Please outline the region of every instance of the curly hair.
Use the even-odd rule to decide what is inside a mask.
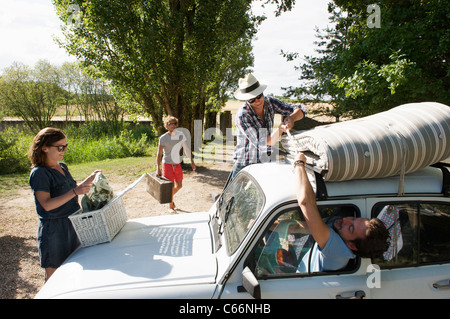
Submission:
[[[44,166],[46,159],[46,154],[42,150],[43,147],[51,145],[60,140],[64,139],[66,137],[62,130],[55,128],[48,127],[43,129],[35,136],[31,145],[28,152],[28,158],[30,159],[32,168],[36,166]]]
[[[388,249],[389,245],[389,233],[386,227],[382,221],[376,218],[372,218],[369,222],[367,227],[366,234],[365,238],[359,238],[352,241],[358,250],[353,251],[356,256],[367,258],[372,258],[379,257]]]
[[[168,123],[174,121],[176,121],[178,125],[178,119],[176,117],[169,115],[165,117],[163,121],[164,122],[164,126],[167,130],[168,128]]]

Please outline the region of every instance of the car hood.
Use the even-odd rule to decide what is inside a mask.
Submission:
[[[112,242],[79,249],[71,255],[57,271],[51,277],[35,298],[77,298],[94,297],[103,298],[107,296],[123,298],[128,297],[126,291],[146,289],[149,298],[156,287],[165,292],[169,286],[176,287],[190,285],[214,286],[217,270],[216,258],[213,253],[211,232],[209,226],[209,213],[191,213],[175,215],[151,217],[129,220]],[[161,296],[155,294],[156,299]]]

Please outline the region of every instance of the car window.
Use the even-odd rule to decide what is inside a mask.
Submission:
[[[254,272],[255,276],[259,279],[263,279],[290,276],[299,276],[312,275],[309,271],[300,271],[300,269],[310,269],[309,264],[310,261],[309,256],[315,243],[313,238],[310,234],[299,207],[284,210],[272,221],[262,236],[248,259],[247,264]],[[333,207],[318,207],[321,215],[325,222],[330,222],[335,218],[349,216],[359,215],[356,208],[352,206],[337,206]],[[356,266],[356,261],[351,267],[353,270]]]
[[[224,228],[227,240],[229,254],[232,254],[238,247],[253,224],[263,207],[265,198],[262,192],[256,183],[249,175],[242,173],[237,176],[222,195],[219,201],[219,212],[225,225]]]
[[[420,231],[419,235],[420,241],[420,246],[419,263],[435,263],[450,262],[450,205],[436,204],[421,204],[419,209],[420,213]]]
[[[384,254],[382,258],[374,258],[372,262],[378,265],[383,269],[390,268],[407,267],[438,263],[446,263],[450,262],[450,205],[443,203],[420,202],[402,203],[398,203],[393,202],[375,205],[372,211],[372,216],[377,217],[383,221],[388,229],[390,236],[390,245],[388,250]]]

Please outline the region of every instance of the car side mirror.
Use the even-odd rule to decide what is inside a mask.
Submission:
[[[242,275],[242,284],[244,288],[253,298],[257,299],[261,299],[261,292],[259,283],[252,271],[247,267],[243,270]]]

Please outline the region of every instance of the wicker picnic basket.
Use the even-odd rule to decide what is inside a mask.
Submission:
[[[112,240],[119,232],[125,224],[128,218],[123,199],[124,195],[138,184],[147,174],[143,174],[140,178],[130,185],[123,191],[117,195],[102,208],[94,211],[84,212],[80,209],[69,217],[80,241],[82,247],[85,247],[107,242],[111,242]]]

